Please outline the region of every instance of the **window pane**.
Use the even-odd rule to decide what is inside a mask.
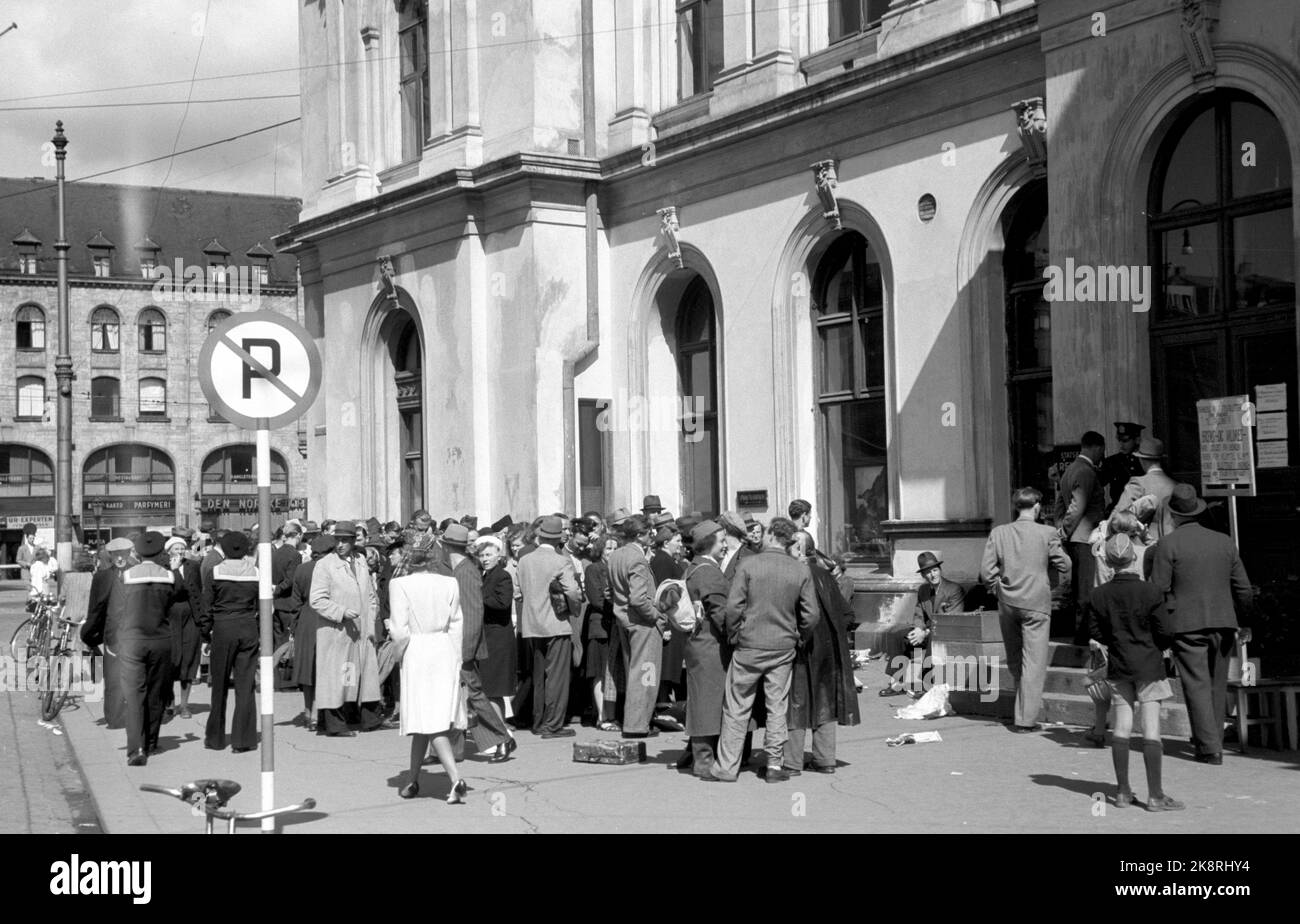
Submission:
[[[691,401],[689,409],[699,413],[715,410],[713,396],[712,353],[711,348],[692,353],[686,358],[686,377],[682,384],[683,388],[683,397]]]
[[[861,0],[830,0],[829,23],[830,32],[829,37],[832,42],[844,37],[857,33],[862,27],[861,14]]]
[[[1248,195],[1291,187],[1291,168],[1287,142],[1275,117],[1263,107],[1251,102],[1237,101],[1230,105],[1231,145],[1228,153],[1231,160],[1231,188],[1233,197],[1240,198]],[[1253,149],[1243,150],[1243,146],[1250,144]]]
[[[873,312],[862,317],[859,324],[860,335],[863,346],[862,353],[865,369],[859,371],[859,386],[873,393],[873,397],[883,396],[884,380],[884,353],[883,316],[878,312]]]
[[[853,327],[848,323],[819,326],[823,351],[823,375],[821,388],[823,393],[833,393],[851,391],[853,387],[852,375],[853,365]]]
[[[18,393],[17,416],[41,416],[44,412],[44,379],[32,377],[25,377],[18,380]]]
[[[704,0],[704,13],[706,21],[706,33],[705,50],[706,60],[703,89],[711,88],[717,76],[723,68],[724,58],[723,49],[724,15],[723,0]]]
[[[1235,271],[1235,291],[1234,308],[1240,309],[1293,304],[1295,295],[1294,272],[1290,208],[1236,218],[1233,224]]]
[[[583,401],[579,405],[579,452],[580,482],[585,498],[587,490],[598,489],[603,493],[604,471],[603,448],[603,435],[597,423],[601,410],[608,407],[609,401],[604,401],[599,403]],[[602,505],[598,509],[605,509]]]
[[[141,380],[139,392],[139,409],[141,414],[166,415],[166,387],[163,381],[155,379]]]
[[[1178,142],[1169,161],[1162,192],[1161,207],[1164,212],[1210,204],[1218,201],[1215,175],[1216,167],[1216,144],[1214,111],[1211,107],[1196,117]]]
[[[418,81],[408,80],[401,85],[403,159],[407,161],[418,159],[422,150],[422,128],[420,121],[423,106],[420,94]]]
[[[1010,299],[1010,309],[1011,315],[1008,319],[1012,373],[1033,369],[1051,367],[1051,352],[1050,303],[1043,299],[1043,289],[1036,287],[1030,290],[1013,293]]]
[[[1169,319],[1217,314],[1221,309],[1218,296],[1220,290],[1219,245],[1216,225],[1208,223],[1164,232],[1162,236],[1162,248],[1164,271],[1164,318]]]
[[[1009,387],[1009,396],[1012,425],[1013,479],[1016,487],[1032,486],[1043,492],[1046,505],[1054,495],[1048,475],[1054,448],[1052,385],[1050,379],[1038,381],[1014,383]]]
[[[222,310],[218,310],[211,313],[208,318],[207,327],[209,333],[222,321],[231,316],[230,312]]]
[[[1177,478],[1182,475],[1199,481],[1200,464],[1199,449],[1199,430],[1196,406],[1197,400],[1226,396],[1226,387],[1223,349],[1218,340],[1168,343],[1163,347],[1164,392],[1166,404],[1165,417],[1170,423],[1167,445],[1172,475]]]
[[[884,401],[872,399],[828,406],[824,409],[827,493],[829,512],[830,545],[834,551],[885,561],[889,559],[890,549],[882,524],[889,518],[887,470],[885,452]]]
[[[34,306],[26,306],[18,310],[17,317],[16,344],[18,349],[35,349],[39,350],[45,348],[45,324],[43,311]]]
[[[119,417],[118,397],[120,392],[118,380],[106,377],[101,377],[92,380],[91,393],[91,417]]]
[[[681,308],[682,315],[679,323],[678,336],[679,346],[708,341],[713,337],[713,313],[712,298],[702,283],[699,287],[693,285],[684,298]]]
[[[700,70],[696,40],[699,29],[699,9],[697,5],[678,14],[678,35],[677,44],[679,71],[679,98],[684,99],[702,91]]]
[[[716,418],[697,417],[684,422],[693,432],[683,432],[681,441],[684,479],[682,500],[684,512],[699,511],[708,515],[716,513],[719,507],[714,476],[714,461],[716,450]]]

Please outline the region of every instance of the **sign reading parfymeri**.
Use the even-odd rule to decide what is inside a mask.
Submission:
[[[1064,269],[1056,265],[1045,266],[1042,274],[1046,281],[1043,298],[1049,302],[1131,302],[1135,312],[1147,312],[1151,304],[1151,266],[1076,265],[1072,258],[1066,258]]]

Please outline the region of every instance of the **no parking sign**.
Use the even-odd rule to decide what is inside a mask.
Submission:
[[[270,311],[236,313],[219,323],[204,342],[199,358],[199,375],[202,389],[209,402],[229,421],[246,429],[275,429],[296,420],[310,407],[319,390],[321,374],[320,355],[309,333],[296,322]]]

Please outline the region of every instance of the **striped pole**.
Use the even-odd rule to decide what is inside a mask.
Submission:
[[[274,807],[274,689],[272,611],[272,558],[270,504],[270,481],[271,475],[269,429],[269,419],[258,418],[256,436],[256,462],[258,497],[258,565],[259,581],[261,724],[261,781],[262,811],[271,811]],[[262,818],[262,833],[276,833],[276,818]]]

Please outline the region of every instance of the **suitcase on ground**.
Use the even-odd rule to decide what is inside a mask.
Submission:
[[[573,762],[621,765],[643,762],[647,759],[644,741],[610,739],[601,739],[590,742],[575,742],[573,746]]]

